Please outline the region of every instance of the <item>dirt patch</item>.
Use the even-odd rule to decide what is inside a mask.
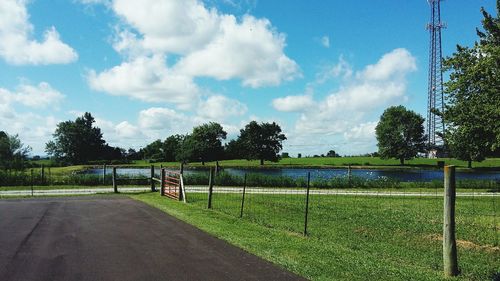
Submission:
[[[480,250],[490,252],[500,252],[500,248],[499,246],[489,245],[480,245],[470,241],[457,239],[457,247],[463,248],[465,249]],[[436,234],[426,235],[426,239],[436,241],[443,241],[443,239],[442,235]]]

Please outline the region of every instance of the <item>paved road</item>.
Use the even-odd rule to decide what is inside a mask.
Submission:
[[[398,191],[400,190],[388,191],[350,190],[322,189],[311,189],[310,194],[317,195],[345,195],[368,196],[374,196],[413,197],[443,197],[442,191],[437,192],[432,192]],[[63,189],[41,190],[34,190],[33,196],[62,195],[79,195],[107,193],[113,193],[113,188],[84,188],[80,189]],[[258,194],[305,194],[307,190],[303,189],[275,188],[248,187],[245,193]],[[500,197],[500,192],[457,192],[457,197]],[[0,196],[31,196],[31,190],[10,190],[8,191],[0,191]],[[242,187],[214,187],[214,193],[242,193]],[[189,193],[204,193],[208,192],[208,186],[186,186],[186,192],[189,197]],[[150,187],[119,187],[119,192],[146,192],[150,191]]]
[[[0,200],[0,280],[150,280],[298,280],[302,279],[236,247],[232,246],[162,212],[137,201],[122,196],[79,197]]]

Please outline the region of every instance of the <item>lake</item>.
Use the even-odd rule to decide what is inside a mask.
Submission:
[[[443,170],[437,170],[405,169],[404,170],[382,169],[351,169],[352,176],[368,179],[375,179],[384,177],[406,182],[441,180],[443,179]],[[272,176],[286,176],[294,178],[305,178],[310,171],[311,178],[316,179],[320,178],[325,179],[330,179],[336,177],[347,176],[347,169],[337,169],[291,168],[252,169],[237,168],[224,168],[225,172],[235,175],[242,176],[246,173],[254,173]],[[500,180],[500,171],[479,171],[467,172],[457,171],[457,180]],[[150,176],[150,168],[117,168],[117,174],[121,175],[138,176],[136,175]],[[186,169],[184,174],[208,173],[208,170],[202,170],[198,169],[194,170]],[[86,174],[102,174],[102,169],[90,169],[83,172]],[[111,168],[108,167],[107,174],[111,174]],[[158,175],[160,171],[158,167],[155,171]]]

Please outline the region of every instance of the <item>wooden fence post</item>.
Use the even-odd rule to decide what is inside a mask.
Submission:
[[[244,182],[242,198],[241,204],[240,217],[241,219],[243,216],[244,205],[246,189],[247,181],[247,175],[245,172],[244,177]]]
[[[183,174],[183,163],[180,164],[179,182],[179,201],[184,201],[185,203],[184,196],[185,196],[184,191]]]
[[[310,172],[308,172],[307,187],[306,200],[305,213],[304,230],[304,236],[308,235],[307,234],[308,215],[309,203],[310,185]]]
[[[112,170],[112,181],[114,192],[114,193],[118,193],[117,179],[116,168],[117,167],[113,167]]]
[[[457,249],[456,245],[455,222],[455,205],[456,197],[455,166],[444,166],[444,211],[443,234],[443,256],[444,276],[457,276],[459,272],[458,270]]]
[[[33,169],[31,169],[31,194],[32,198],[34,195],[33,184],[34,186],[33,180],[34,182],[33,173]]]
[[[102,181],[103,185],[105,185],[105,181],[106,173],[107,166],[105,163],[103,166]]]
[[[41,164],[41,182],[43,186],[45,183],[45,171],[44,167],[45,168],[44,164]]]
[[[165,192],[165,182],[166,174],[165,169],[161,168],[161,185],[160,185],[161,187],[160,192],[161,196],[164,196]]]
[[[212,207],[212,197],[213,189],[214,175],[214,171],[213,167],[210,168],[209,181],[209,185],[208,202],[208,209],[211,209]]]
[[[154,192],[156,191],[155,186],[154,178],[155,174],[154,175],[155,170],[154,169],[154,165],[151,165],[150,172],[150,177],[151,191]]]

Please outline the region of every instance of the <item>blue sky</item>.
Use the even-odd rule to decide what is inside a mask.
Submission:
[[[19,135],[23,142],[33,147],[33,154],[43,155],[45,144],[50,139],[58,122],[74,119],[87,110],[94,115],[106,141],[115,146],[139,148],[158,138],[164,139],[172,134],[190,132],[193,126],[211,121],[220,122],[233,139],[250,120],[279,123],[289,139],[284,144],[284,150],[293,156],[300,152],[304,155],[323,154],[332,148],[341,154],[357,154],[376,151],[374,128],[380,115],[388,106],[401,104],[425,116],[427,95],[428,33],[425,28],[430,16],[429,6],[425,0],[336,1],[178,0],[1,0],[0,8],[0,130]],[[482,5],[490,12],[495,12],[495,0],[456,0],[442,2],[442,18],[449,26],[443,32],[443,51],[445,56],[452,55],[456,44],[472,45],[476,39],[475,28],[480,26]]]

